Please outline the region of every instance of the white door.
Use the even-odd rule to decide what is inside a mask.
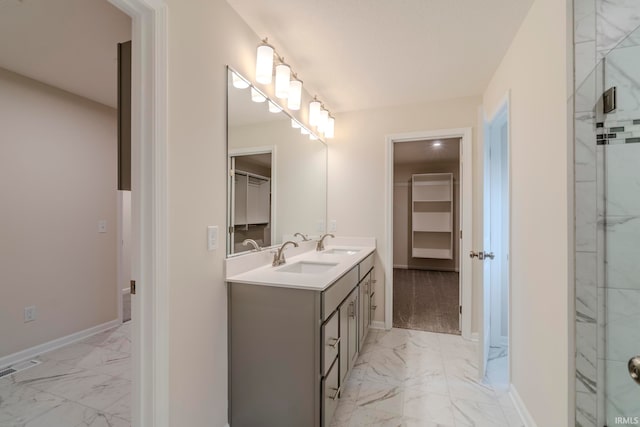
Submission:
[[[508,168],[507,164],[508,130],[508,123],[507,104],[496,115],[492,121],[485,124],[484,159],[483,174],[484,178],[483,197],[483,247],[479,252],[477,258],[482,264],[483,271],[481,288],[483,297],[482,320],[480,339],[481,348],[480,361],[480,376],[484,377],[486,373],[490,346],[497,344],[505,329],[508,309],[507,302],[503,295],[506,285],[507,257],[508,225]]]

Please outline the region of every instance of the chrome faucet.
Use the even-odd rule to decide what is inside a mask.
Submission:
[[[323,235],[322,235],[318,241],[317,242],[316,251],[321,251],[325,250],[324,243],[323,243],[325,238],[328,236],[335,238],[335,237],[333,234],[327,233]]]
[[[294,237],[299,236],[301,237],[303,241],[309,241],[312,240],[308,238],[308,235],[302,234],[304,233],[296,232],[294,235]]]
[[[282,265],[286,263],[286,260],[284,254],[284,250],[287,245],[290,244],[295,245],[293,246],[298,247],[298,243],[297,243],[293,241],[287,241],[282,244],[280,248],[277,249],[277,251],[274,251],[274,258],[272,264],[273,267]]]
[[[256,252],[257,251],[261,251],[262,249],[256,241],[252,239],[246,239],[241,243],[245,246],[247,246],[252,245]]]

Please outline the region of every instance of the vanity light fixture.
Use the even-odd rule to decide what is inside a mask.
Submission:
[[[295,129],[299,129],[301,128],[301,124],[295,119],[292,118],[291,121],[291,127]]]
[[[309,137],[310,140],[318,140],[318,137],[314,134],[310,134]]]
[[[281,61],[275,68],[275,94],[277,98],[284,99],[288,98],[289,94],[290,81],[291,73],[291,69],[289,65],[284,62],[284,57],[279,60]]]
[[[315,126],[318,124],[320,116],[321,102],[317,100],[317,97],[313,97],[315,98],[310,102],[309,107],[309,123],[311,126]]]
[[[268,44],[268,40],[266,37],[257,48],[256,73],[256,81],[263,84],[271,84],[273,75],[274,47]]]
[[[282,111],[281,107],[271,101],[269,101],[268,104],[269,108],[269,112],[274,113],[278,113]]]
[[[298,79],[296,74],[292,72],[292,78],[289,83],[288,105],[287,105],[290,110],[299,110],[301,104],[302,90],[303,82],[299,79]]]
[[[323,105],[322,108],[320,112],[319,119],[317,124],[317,128],[319,132],[325,132],[325,130],[327,125],[329,114],[328,110],[326,110]]]
[[[261,103],[266,101],[266,97],[254,88],[252,86],[251,91],[251,97],[252,101],[257,103]]]
[[[309,135],[310,133],[310,131],[304,127],[301,127],[300,130],[302,135]]]
[[[249,87],[251,85],[246,80],[234,72],[232,72],[232,83],[235,88],[241,89],[245,89]]]
[[[335,118],[329,115],[328,117],[327,124],[324,131],[324,136],[327,138],[334,138],[335,122]]]

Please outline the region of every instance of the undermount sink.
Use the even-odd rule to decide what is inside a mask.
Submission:
[[[283,272],[291,273],[310,274],[318,274],[323,273],[338,265],[337,263],[325,263],[305,261],[300,261],[290,265],[280,268],[276,271]]]
[[[332,248],[334,249],[329,249],[322,252],[322,254],[335,255],[353,255],[360,251],[355,249],[339,248]]]

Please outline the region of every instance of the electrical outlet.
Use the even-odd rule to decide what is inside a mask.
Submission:
[[[30,322],[36,320],[36,307],[34,306],[24,307],[24,322]]]
[[[324,221],[318,221],[316,224],[316,231],[319,233],[324,233],[325,231],[325,226]]]
[[[336,232],[337,230],[337,221],[335,220],[331,220],[329,223],[329,232]]]
[[[100,220],[98,223],[98,232],[101,233],[106,233],[107,231],[107,221],[105,220]]]

